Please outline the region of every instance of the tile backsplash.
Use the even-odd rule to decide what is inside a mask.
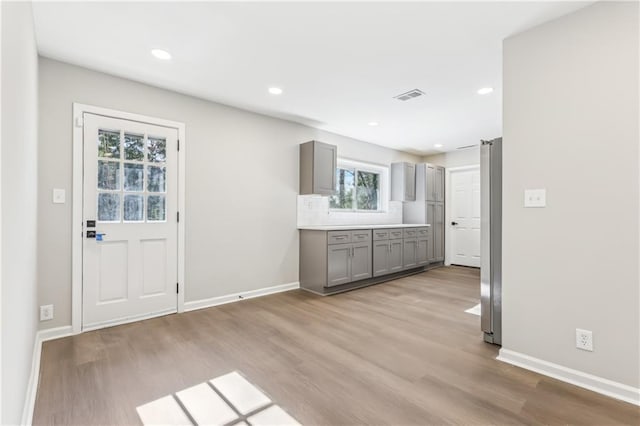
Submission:
[[[299,195],[297,209],[297,226],[350,225],[377,224],[397,224],[402,223],[402,202],[396,201],[389,201],[387,210],[383,212],[368,213],[366,212],[341,212],[329,210],[329,198],[325,196],[311,195]]]

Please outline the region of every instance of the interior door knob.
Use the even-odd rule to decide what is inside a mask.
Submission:
[[[458,225],[458,222],[453,221],[452,220],[451,225],[456,226],[454,225]]]

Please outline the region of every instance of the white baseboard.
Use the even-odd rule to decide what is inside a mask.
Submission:
[[[300,288],[299,282],[290,283],[243,292],[195,301],[185,302],[184,307],[185,312],[211,307],[257,297],[283,292]]]
[[[111,320],[93,323],[82,326],[82,333],[86,332],[121,325],[128,324],[133,322],[137,322],[172,314],[177,312],[176,307],[163,311],[154,312],[147,314],[140,315],[136,316],[124,317]]]
[[[551,377],[561,381],[585,388],[598,393],[636,405],[640,405],[640,389],[597,376],[549,362],[507,349],[501,347],[497,359],[503,362],[507,363]]]
[[[72,334],[72,326],[63,326],[39,331],[36,333],[33,350],[31,373],[27,387],[21,425],[31,425],[32,421],[39,379],[42,344],[45,341],[68,336]]]

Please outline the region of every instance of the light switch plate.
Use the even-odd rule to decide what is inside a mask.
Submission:
[[[53,203],[57,204],[61,204],[65,203],[66,199],[66,194],[64,189],[53,189]]]
[[[529,208],[541,208],[546,207],[546,189],[529,189],[524,191],[524,207]]]

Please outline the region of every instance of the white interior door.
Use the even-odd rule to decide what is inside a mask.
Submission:
[[[83,330],[92,329],[123,322],[177,312],[177,234],[178,166],[177,155],[178,129],[85,113],[83,117],[84,172],[83,176]]]
[[[450,235],[451,239],[451,264],[475,267],[480,267],[480,170],[476,169],[452,171],[450,175],[451,195]]]

